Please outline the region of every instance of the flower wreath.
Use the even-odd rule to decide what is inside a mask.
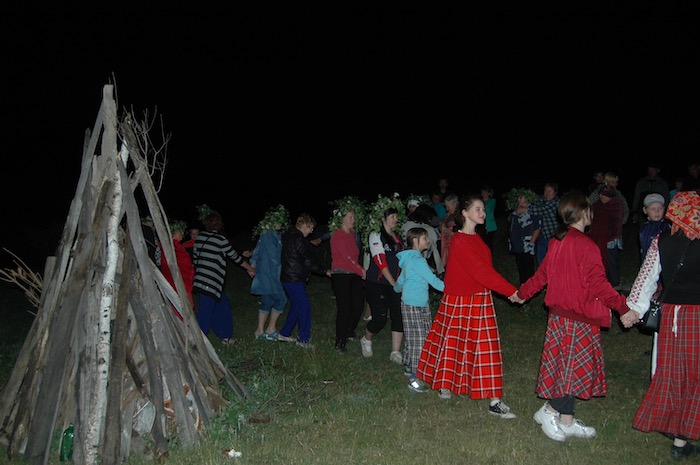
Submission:
[[[406,208],[410,202],[414,201],[418,203],[418,205],[425,204],[426,202],[423,196],[422,196],[415,194],[409,194],[406,199],[406,204],[405,202]]]
[[[253,238],[258,237],[268,230],[279,231],[286,229],[288,226],[290,221],[289,216],[289,211],[282,205],[281,204],[270,208],[265,214],[263,218],[253,229]]]
[[[209,216],[213,213],[215,213],[215,211],[207,205],[203,204],[204,205],[198,206],[196,208],[198,212],[198,217],[199,221],[203,221]]]
[[[169,226],[171,234],[173,234],[177,232],[185,232],[187,228],[187,224],[185,221],[179,220],[174,220],[169,223]]]
[[[329,232],[332,233],[341,228],[344,216],[351,210],[355,212],[355,231],[360,231],[364,229],[367,218],[367,207],[366,203],[355,196],[347,196],[337,200],[328,203],[334,207],[328,224]]]
[[[379,195],[377,199],[368,209],[368,217],[365,223],[365,228],[361,231],[363,240],[367,240],[370,233],[380,231],[382,224],[381,219],[385,211],[390,208],[395,208],[398,213],[398,220],[395,231],[401,234],[401,227],[407,220],[405,203],[400,197],[398,193],[394,193],[392,197],[387,197]]]

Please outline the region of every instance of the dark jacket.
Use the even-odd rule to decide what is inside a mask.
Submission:
[[[311,272],[321,275],[325,275],[326,269],[313,263],[311,259],[312,253],[311,244],[297,228],[293,226],[284,233],[282,240],[282,259],[281,274],[280,278],[281,282],[306,282]]]

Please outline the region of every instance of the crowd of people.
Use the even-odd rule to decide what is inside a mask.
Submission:
[[[252,278],[249,292],[259,298],[259,320],[253,334],[257,340],[292,342],[303,349],[312,349],[311,303],[305,287],[311,273],[330,278],[336,305],[335,350],[346,355],[348,342],[359,338],[362,357],[374,357],[373,338],[388,326],[391,333],[390,361],[400,365],[409,380],[408,389],[419,394],[434,391],[445,401],[456,394],[487,402],[488,413],[507,420],[517,416],[502,399],[504,366],[494,302],[494,293],[518,307],[543,291],[548,318],[535,394],[545,402],[532,416],[547,437],[558,442],[573,437],[594,438],[598,431],[575,416],[577,401],[606,396],[607,389],[601,330],[611,326],[613,309],[626,329],[637,324],[664,287],[673,285],[661,308],[666,317],[654,342],[655,365],[650,386],[632,425],[643,432],[657,431],[673,439],[671,455],[676,460],[700,455],[700,447],[689,442],[700,439],[700,290],[700,203],[697,162],[688,164],[688,173],[672,191],[660,174],[659,165],[650,162],[645,176],[636,182],[631,207],[618,188],[619,177],[613,172],[596,171],[587,190],[560,192],[556,181],[545,182],[540,195],[527,188],[514,188],[500,197],[506,201],[508,253],[515,258],[519,282],[511,284],[493,265],[497,197],[487,184],[476,194],[457,195],[444,177],[428,195],[407,198],[381,196],[370,206],[352,196],[337,200],[325,235],[311,240],[317,219],[303,212],[291,223],[287,209],[281,205],[268,211],[255,229],[256,248],[238,253],[225,236],[221,215],[214,211],[200,211],[201,229],[186,247],[176,245],[177,257],[197,319],[205,336],[211,329],[223,344],[235,344],[231,306],[223,287],[227,260],[244,268]],[[620,281],[619,255],[624,248],[622,229],[630,216],[639,229],[640,270],[627,296]],[[330,264],[315,263],[313,250],[323,239],[330,242]],[[185,243],[185,225],[179,222],[174,240]],[[440,293],[438,308],[431,309],[430,292]],[[284,312],[287,316],[280,331],[276,324]]]

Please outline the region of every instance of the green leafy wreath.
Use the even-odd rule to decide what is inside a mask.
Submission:
[[[527,200],[529,204],[537,200],[539,197],[535,192],[529,189],[525,188],[518,187],[514,188],[504,194],[503,195],[507,210],[513,210],[517,207],[518,203],[518,197],[524,196]]]
[[[376,201],[368,207],[368,217],[363,229],[361,231],[363,242],[367,240],[370,232],[379,232],[382,226],[381,218],[386,210],[390,208],[395,208],[398,213],[398,221],[394,232],[401,234],[401,227],[407,220],[405,202],[400,197],[398,193],[395,193],[390,197],[379,195]]]
[[[263,218],[253,229],[253,238],[258,237],[268,230],[280,231],[286,229],[289,225],[290,220],[289,217],[289,212],[287,208],[281,204],[270,208],[265,214]]]
[[[355,231],[361,231],[365,227],[364,225],[367,220],[367,203],[355,196],[347,196],[328,203],[334,207],[328,224],[329,232],[332,233],[341,228],[344,216],[351,210],[355,212]]]

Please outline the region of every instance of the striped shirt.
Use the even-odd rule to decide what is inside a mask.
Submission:
[[[198,291],[211,296],[220,300],[223,291],[226,272],[226,260],[227,258],[240,266],[243,262],[243,258],[233,247],[226,237],[217,233],[202,231],[197,237],[194,243],[193,252],[193,262],[195,266],[195,274],[193,286],[195,292]]]

